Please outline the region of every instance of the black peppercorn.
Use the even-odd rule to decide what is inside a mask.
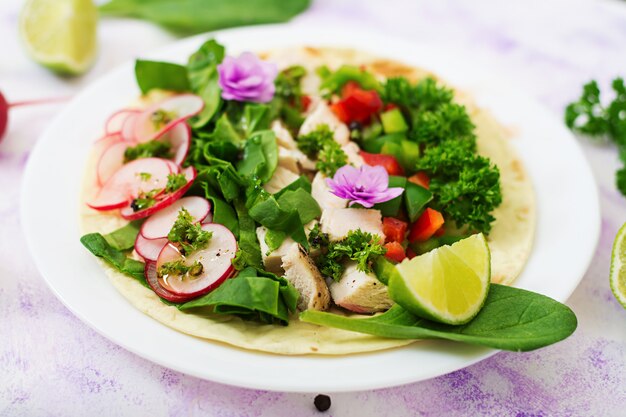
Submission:
[[[329,396],[322,394],[320,394],[316,396],[314,400],[314,404],[318,411],[322,412],[326,411],[330,408],[331,404],[331,400]]]
[[[137,199],[134,199],[131,203],[130,205],[131,209],[135,212],[139,211],[141,208],[137,203]]]

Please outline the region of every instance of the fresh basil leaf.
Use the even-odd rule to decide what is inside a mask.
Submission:
[[[121,251],[133,250],[135,242],[143,221],[139,220],[131,222],[124,226],[110,233],[103,236],[106,241],[113,249]]]
[[[112,247],[100,233],[91,233],[85,235],[80,238],[81,243],[94,255],[103,259],[119,271],[141,282],[146,286],[144,275],[144,263],[127,257],[125,253]]]
[[[223,28],[247,25],[284,22],[305,10],[310,5],[310,0],[239,0],[235,1],[211,0],[112,0],[99,7],[99,11],[104,15],[136,17],[150,21],[170,29],[184,33],[201,33]]]
[[[172,91],[183,92],[192,91],[187,76],[187,71],[186,67],[173,63],[141,60],[137,60],[135,66],[135,72],[137,83],[142,93],[145,94],[153,89],[160,89]]]
[[[577,318],[569,307],[543,295],[512,287],[492,284],[484,305],[476,317],[466,324],[457,326],[448,325],[434,322],[417,317],[397,305],[381,315],[365,319],[356,319],[329,313],[308,310],[300,314],[300,319],[306,322],[384,337],[404,339],[444,339],[512,351],[529,351],[552,344],[564,339],[573,333],[577,326]]]

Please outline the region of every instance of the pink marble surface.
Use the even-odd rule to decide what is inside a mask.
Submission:
[[[35,268],[26,247],[20,224],[29,220],[19,217],[20,182],[30,150],[62,104],[13,110],[9,133],[0,145],[0,416],[311,416],[318,415],[311,402],[314,396],[239,389],[193,378],[148,362],[107,341],[78,320],[54,297]],[[581,141],[600,188],[602,219],[601,240],[592,265],[568,303],[579,317],[579,327],[574,335],[562,343],[531,353],[501,353],[474,366],[428,381],[384,390],[332,395],[333,405],[326,416],[455,416],[474,415],[497,416],[620,416],[626,403],[626,311],[613,299],[607,280],[612,239],[626,217],[626,200],[614,190],[613,176],[619,162],[614,149]],[[476,60],[507,76],[561,118],[564,105],[578,94],[582,83],[594,77],[605,87],[615,75],[626,76],[626,3],[607,1],[401,1],[317,0],[311,9],[293,22],[319,24],[320,30],[326,25],[352,24],[413,40],[472,52]],[[70,80],[55,77],[29,61],[21,49],[17,35],[17,13],[23,1],[3,0],[0,4],[0,88],[10,100],[73,94],[116,65],[174,39],[172,35],[143,22],[106,19],[100,26],[101,52],[97,64],[87,76]]]

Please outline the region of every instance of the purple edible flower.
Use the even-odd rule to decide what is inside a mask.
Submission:
[[[264,103],[271,101],[274,95],[275,90],[274,81],[278,73],[278,69],[274,63],[266,62],[261,60],[254,54],[250,52],[245,52],[236,58],[227,55],[221,64],[217,66],[219,77],[219,84],[222,89],[221,95],[224,100],[231,100]]]
[[[381,166],[374,166],[364,165],[358,168],[348,165],[346,165],[337,170],[333,178],[326,180],[331,192],[338,197],[350,200],[349,207],[356,203],[370,209],[374,204],[391,200],[402,194],[403,188],[398,187],[392,188],[388,188],[389,177],[387,171]]]

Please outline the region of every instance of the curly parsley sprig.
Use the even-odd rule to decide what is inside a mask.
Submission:
[[[618,77],[612,81],[612,88],[615,94],[614,99],[606,106],[602,104],[599,86],[595,80],[584,85],[582,94],[578,101],[570,103],[565,110],[565,124],[574,131],[594,138],[607,138],[617,145],[620,158],[625,165],[616,174],[616,184],[621,193],[626,196],[626,87],[623,79]]]
[[[324,124],[319,126],[317,129],[307,134],[299,136],[297,139],[298,148],[309,157],[317,159],[316,165],[316,169],[320,171],[328,177],[332,177],[337,170],[348,163],[347,155],[341,148],[341,146],[334,140],[333,133],[328,126]]]

